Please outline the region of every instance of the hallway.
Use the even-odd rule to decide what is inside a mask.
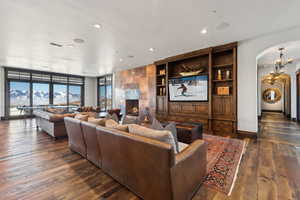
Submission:
[[[282,113],[272,112],[262,112],[262,117],[260,121],[260,130],[259,139],[264,139],[262,140],[277,143],[286,144],[300,147],[300,124],[291,120],[286,118]]]

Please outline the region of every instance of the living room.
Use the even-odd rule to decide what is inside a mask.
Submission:
[[[208,199],[300,199],[300,43],[299,2],[292,0],[288,2],[272,1],[269,7],[261,6],[261,1],[241,2],[235,0],[231,2],[204,1],[200,2],[189,1],[181,2],[136,1],[130,2],[114,1],[108,2],[55,0],[50,3],[31,0],[25,2],[4,0],[0,6],[2,31],[0,35],[0,150],[0,199]],[[279,15],[277,10],[284,11]]]

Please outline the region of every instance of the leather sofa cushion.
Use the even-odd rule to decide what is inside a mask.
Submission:
[[[88,117],[94,117],[95,118],[97,113],[93,112],[80,112],[81,115],[88,115]]]
[[[99,118],[89,117],[88,120],[89,123],[96,125],[105,126],[106,119],[102,118]]]
[[[106,119],[105,126],[108,128],[116,129],[121,131],[128,132],[128,125],[121,125],[119,124],[115,121],[111,119],[108,119],[107,121]]]
[[[171,132],[166,130],[156,130],[148,128],[138,125],[134,124],[130,124],[129,126],[128,124],[129,133],[131,133],[137,135],[142,136],[156,140],[169,144],[172,146],[174,152],[177,153],[176,148],[175,140]]]
[[[131,116],[125,115],[122,120],[122,124],[140,124],[140,122],[137,116]]]
[[[49,121],[54,122],[58,122],[63,121],[65,117],[70,117],[72,118],[76,115],[74,114],[71,113],[67,114],[54,114],[49,116]]]
[[[87,115],[80,114],[76,114],[75,116],[75,120],[76,119],[83,121],[88,121],[89,116]]]
[[[178,142],[179,152],[179,153],[189,146],[190,145],[180,142]]]

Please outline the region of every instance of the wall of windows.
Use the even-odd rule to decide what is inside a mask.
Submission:
[[[35,71],[23,70],[12,68],[5,68],[5,78],[6,82],[5,93],[5,117],[14,117],[18,116],[31,115],[31,111],[30,113],[22,108],[24,106],[33,106],[56,105],[77,105],[79,106],[84,105],[84,77],[78,76],[60,74],[43,72]]]
[[[110,109],[112,109],[112,75],[108,75],[104,76],[98,77],[98,106],[100,107],[101,111],[106,111]]]

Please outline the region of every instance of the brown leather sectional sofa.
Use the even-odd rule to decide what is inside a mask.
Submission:
[[[201,184],[206,174],[206,153],[207,147],[203,140],[196,140],[181,152],[177,154],[173,152],[171,145],[155,140],[125,132],[100,126],[97,126],[71,118],[66,117],[65,120],[66,127],[69,138],[69,145],[72,150],[80,154],[102,169],[103,171],[128,188],[137,195],[146,200],[184,200],[191,199]]]

